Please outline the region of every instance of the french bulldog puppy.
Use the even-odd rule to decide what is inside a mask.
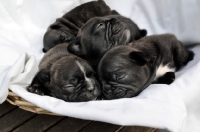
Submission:
[[[83,4],[79,6],[78,6],[67,13],[60,18],[59,18],[52,24],[48,27],[47,31],[44,36],[43,41],[43,47],[44,45],[43,51],[45,52],[47,51],[56,45],[65,42],[69,42],[74,38],[75,38],[80,27],[85,23],[91,18],[98,16],[102,16],[114,14],[119,14],[115,11],[111,11],[111,10],[106,4],[103,0],[97,0],[99,1],[94,1]]]
[[[98,82],[95,78],[94,76],[94,72],[91,66],[84,60],[74,55],[67,52],[67,48],[68,44],[67,43],[63,43],[56,46],[48,51],[44,56],[39,65],[39,71],[35,76],[32,81],[32,82],[27,88],[28,91],[34,93],[41,95],[47,95],[51,96],[70,102],[77,102],[95,100],[101,93],[100,86]]]
[[[131,20],[128,18],[124,17],[120,15],[109,15],[111,16],[97,17],[91,19],[85,24],[82,27],[79,31],[77,36],[74,40],[70,42],[68,48],[69,52],[70,52],[79,56],[85,59],[90,62],[93,66],[97,66],[100,60],[105,53],[105,52],[114,47],[120,45],[126,45],[130,42],[136,40],[137,40],[145,36],[146,36],[147,32],[146,30],[140,30],[136,24]]]
[[[137,95],[148,86],[152,83],[157,83],[170,84],[174,81],[175,77],[175,72],[182,66],[186,64],[193,59],[194,53],[191,51],[185,49],[181,43],[174,35],[170,34],[163,34],[159,35],[153,35],[144,37],[139,40],[129,44],[128,46],[119,46],[112,49],[107,52],[104,56],[100,62],[98,69],[99,76],[102,86],[103,90],[103,94],[107,99],[128,98],[133,97]]]

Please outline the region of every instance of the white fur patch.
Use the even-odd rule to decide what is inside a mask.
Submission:
[[[125,34],[127,39],[126,42],[129,42],[131,36],[130,31],[131,30],[125,29]]]
[[[86,76],[86,72],[84,68],[80,63],[81,62],[75,61],[76,63],[79,67],[82,72],[83,72],[84,76],[85,79],[88,85],[88,90],[93,90],[94,89],[92,80]]]
[[[155,79],[153,80],[155,80],[160,77],[164,75],[165,73],[170,72],[175,72],[175,68],[169,68],[168,64],[164,66],[162,63],[157,70]]]

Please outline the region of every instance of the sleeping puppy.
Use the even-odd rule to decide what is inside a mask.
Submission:
[[[71,41],[68,47],[68,50],[72,53],[77,55],[85,59],[90,62],[93,66],[97,66],[100,60],[107,50],[119,45],[126,45],[130,42],[134,40],[137,40],[143,37],[147,34],[147,30],[140,30],[136,24],[131,20],[128,18],[124,17],[120,15],[109,15],[111,16],[100,17],[96,17],[89,20],[80,30],[77,36],[74,41]]]
[[[65,42],[69,42],[76,36],[79,29],[79,28],[91,18],[98,16],[102,16],[114,14],[119,14],[115,11],[111,11],[110,9],[103,0],[97,0],[99,1],[94,1],[83,4],[79,6],[78,6],[67,13],[60,18],[57,19],[54,23],[49,26],[47,31],[44,36],[43,41],[44,48],[43,49],[44,52],[48,51],[50,49],[56,45]]]
[[[56,46],[47,52],[44,56],[39,65],[39,71],[35,76],[33,79],[31,84],[27,88],[28,91],[34,93],[41,95],[49,95],[70,102],[77,102],[95,100],[101,93],[99,84],[95,78],[94,76],[94,72],[90,65],[84,60],[78,57],[67,52],[67,48],[68,44],[67,43],[63,43]]]
[[[100,62],[98,69],[99,76],[101,81],[104,96],[108,99],[126,98],[133,97],[137,95],[148,86],[152,83],[170,84],[174,81],[175,77],[175,71],[179,69],[181,66],[186,65],[189,61],[193,59],[194,53],[191,51],[185,49],[181,43],[174,35],[170,34],[164,34],[160,35],[155,35],[144,37],[139,40],[129,44],[129,46],[119,46],[112,49],[107,52],[104,56]]]

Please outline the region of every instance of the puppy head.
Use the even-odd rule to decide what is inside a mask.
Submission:
[[[58,44],[66,42],[70,42],[71,40],[75,38],[75,37],[74,33],[70,32],[70,31],[66,26],[64,27],[62,26],[57,23],[53,24],[49,27],[49,28],[47,32],[45,34],[43,40],[43,47],[44,45],[43,51],[45,52],[47,51]]]
[[[98,69],[98,71],[103,90],[103,94],[107,99],[128,98],[133,97],[140,93],[146,86],[150,79],[152,75],[152,69],[148,64],[150,61],[150,57],[142,52],[127,46],[118,46],[108,51],[104,56],[100,62]]]
[[[128,44],[131,37],[130,36],[130,31],[127,26],[126,23],[119,21],[117,18],[113,17],[96,17],[91,19],[80,29],[76,39],[69,44],[68,49],[70,52],[82,57],[89,61],[92,65],[97,65],[101,58],[107,50],[111,49],[113,47],[120,45],[124,45]]]
[[[39,75],[40,81],[41,82],[37,84],[45,84],[45,87],[43,91],[45,90],[49,92],[49,95],[62,99],[69,102],[77,102],[95,100],[101,93],[99,84],[95,78],[94,76],[94,72],[89,64],[85,61],[77,57],[67,56],[69,57],[64,57],[55,62],[52,66],[49,71],[41,71],[43,72],[43,76],[41,76],[41,72],[35,76]],[[32,83],[32,87],[36,84]],[[47,77],[48,75],[48,78],[44,78],[45,76]]]
[[[79,58],[75,57],[75,58],[69,60],[64,58],[60,60],[51,67],[51,77],[50,86],[53,96],[66,100],[70,101],[75,102],[94,100],[101,94],[99,84],[97,81],[94,76],[94,72],[88,63]]]

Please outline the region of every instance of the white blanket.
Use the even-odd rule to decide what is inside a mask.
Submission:
[[[78,118],[101,121],[121,125],[133,125],[146,126],[163,129],[176,132],[200,132],[200,45],[198,44],[192,48],[196,55],[193,61],[176,73],[176,79],[171,85],[157,84],[151,85],[138,96],[133,98],[105,101],[94,101],[78,103],[71,103],[47,96],[41,96],[27,92],[25,88],[31,81],[34,75],[37,71],[37,67],[44,54],[42,52],[43,42],[43,36],[48,26],[55,21],[56,18],[60,17],[65,13],[80,4],[89,0],[48,0],[44,1],[38,0],[0,0],[0,104],[6,99],[9,87],[14,92],[28,101],[40,107],[55,113]],[[169,1],[160,0],[105,0],[108,5],[123,15],[129,17],[138,24],[140,28],[147,29],[148,35],[166,33],[174,33],[185,45],[188,44],[200,42],[200,1],[196,0],[167,0]]]

